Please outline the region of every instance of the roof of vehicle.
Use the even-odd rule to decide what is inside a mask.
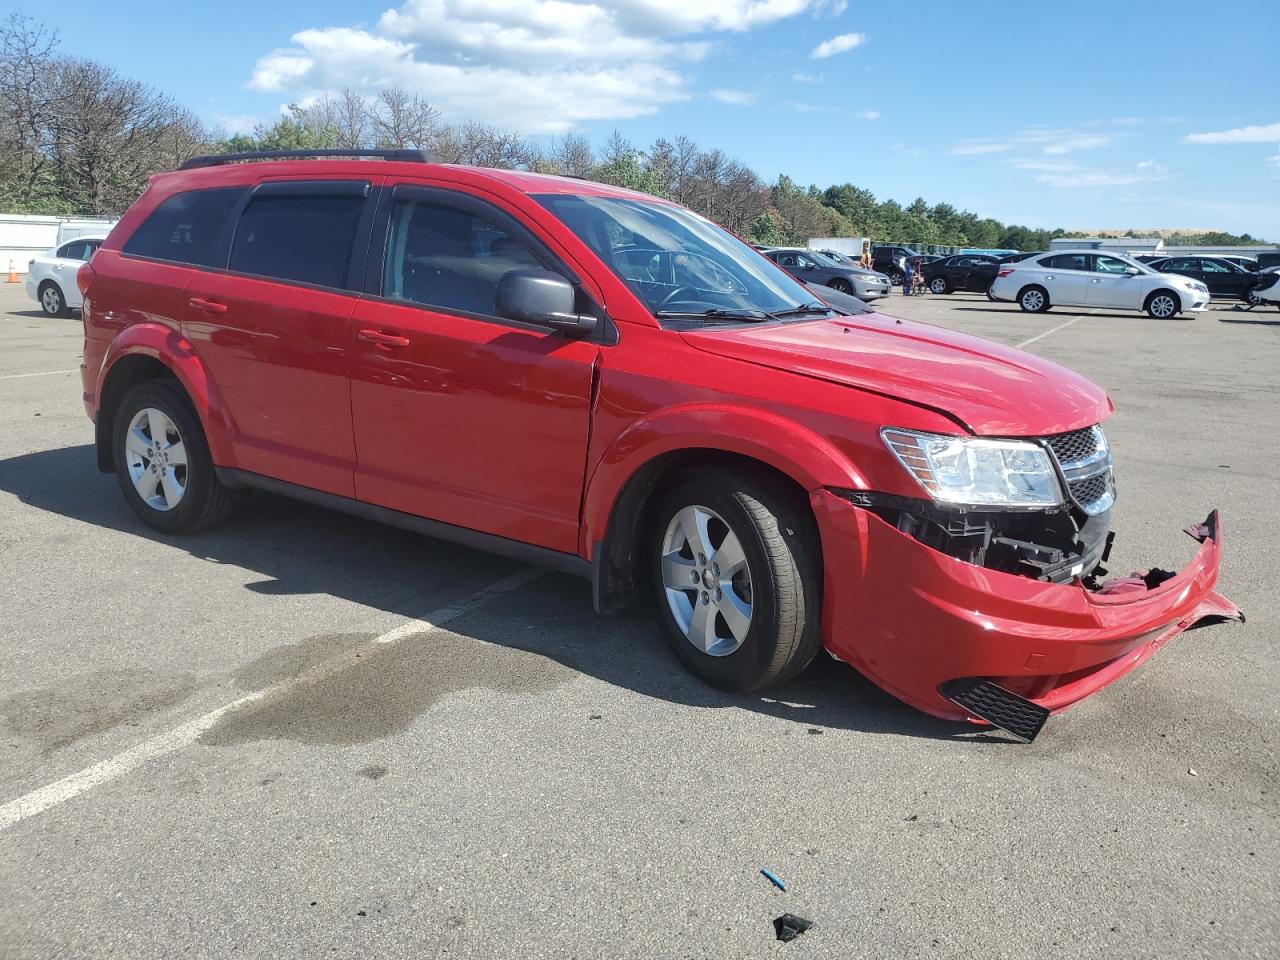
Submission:
[[[104,232],[94,232],[81,234],[70,237],[55,245],[56,247],[60,247],[66,244],[78,241],[97,240],[104,240],[108,234]]]
[[[389,176],[407,178],[440,177],[461,182],[487,181],[500,183],[516,191],[528,194],[561,194],[636,199],[666,204],[670,201],[613,185],[577,178],[515,170],[478,167],[468,165],[413,162],[396,160],[348,158],[260,160],[193,168],[156,175],[157,181],[179,178],[182,182],[239,183],[277,177],[287,177],[310,173],[322,173],[328,176]]]

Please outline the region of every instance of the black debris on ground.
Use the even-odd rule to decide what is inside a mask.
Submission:
[[[773,920],[777,939],[782,942],[789,942],[802,933],[808,930],[813,926],[813,922],[798,916],[787,913]]]

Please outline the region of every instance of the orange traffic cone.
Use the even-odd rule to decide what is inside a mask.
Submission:
[[[19,282],[18,276],[15,270],[13,260],[10,258],[9,265],[7,283],[15,284]]]

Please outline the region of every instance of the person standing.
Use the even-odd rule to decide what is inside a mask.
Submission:
[[[912,296],[913,276],[913,272],[910,258],[903,257],[900,262],[900,267],[903,277],[903,296]]]

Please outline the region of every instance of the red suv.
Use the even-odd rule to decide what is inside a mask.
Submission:
[[[436,164],[416,152],[379,151],[348,159],[249,155],[200,158],[155,179],[78,277],[84,296],[84,401],[95,424],[99,467],[116,473],[125,499],[146,524],[166,533],[192,532],[224,517],[240,488],[262,488],[577,574],[591,580],[596,607],[604,613],[647,591],[677,657],[711,685],[749,691],[796,675],[823,648],[909,704],[940,717],[989,722],[1030,740],[1049,713],[1090,694],[1143,661],[1172,636],[1202,621],[1240,617],[1215,590],[1221,538],[1215,513],[1190,531],[1202,546],[1187,569],[1103,581],[1114,489],[1110,452],[1100,424],[1113,408],[1102,389],[1040,358],[942,329],[878,315],[851,298],[808,288],[717,225],[667,201],[577,179]]]

